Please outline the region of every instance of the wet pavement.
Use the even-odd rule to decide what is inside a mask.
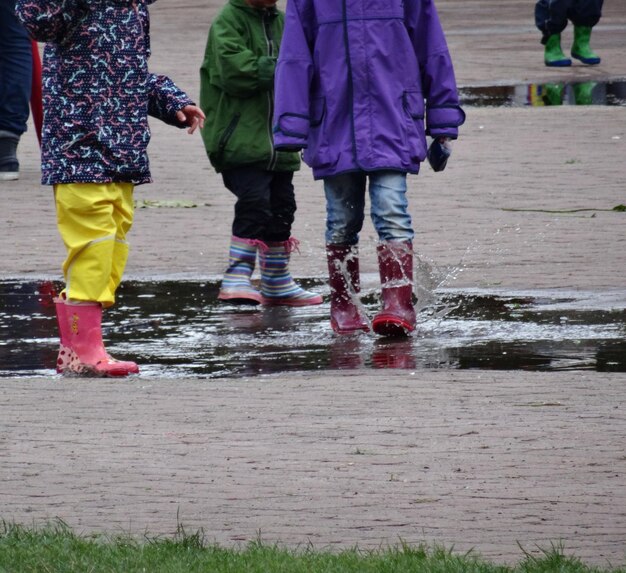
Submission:
[[[626,80],[613,80],[611,81],[588,81],[537,83],[513,85],[497,85],[474,87],[465,87],[460,89],[461,105],[477,107],[501,107],[577,105],[626,106]]]
[[[464,268],[455,281],[428,283],[420,292],[420,329],[405,341],[333,337],[328,324],[328,303],[315,308],[247,310],[215,305],[216,281],[226,266],[233,200],[208,162],[200,140],[153,121],[150,153],[154,183],[136,190],[136,199],[147,208],[137,210],[128,267],[119,305],[106,314],[105,335],[113,355],[138,359],[143,375],[113,382],[52,376],[57,342],[50,287],[41,277],[58,279],[65,252],[57,231],[51,189],[40,186],[39,151],[32,129],[20,141],[21,178],[1,186],[0,295],[0,458],[2,518],[31,526],[59,517],[76,530],[171,535],[181,522],[189,532],[201,527],[209,539],[231,546],[260,538],[294,547],[378,548],[399,543],[434,543],[512,563],[551,545],[599,566],[624,564],[626,531],[624,359],[626,248],[624,198],[626,124],[619,89],[625,77],[626,2],[605,2],[602,21],[594,30],[594,46],[603,63],[558,70],[546,67],[529,0],[441,0],[437,2],[468,113],[446,172],[409,178],[410,208],[416,231],[415,250],[441,269]],[[160,1],[152,5],[152,71],[170,75],[194,97],[198,96],[198,72],[209,25],[224,0],[190,0],[184,4]],[[293,234],[302,241],[302,254],[292,257],[293,274],[326,296],[323,190],[305,167],[295,178],[298,207]],[[361,262],[367,311],[376,309],[375,231],[366,219]],[[569,49],[572,26],[562,38]],[[173,202],[198,208],[166,208]]]
[[[175,378],[194,376],[205,378],[229,378],[256,375],[335,370],[379,369],[470,369],[539,371],[580,370],[603,372],[626,372],[626,291],[584,292],[549,291],[535,292],[503,292],[474,289],[467,291],[448,289],[423,293],[418,300],[418,326],[414,335],[403,339],[385,339],[373,335],[335,336],[329,327],[329,303],[304,308],[242,307],[217,302],[218,282],[168,281],[152,282],[125,282],[120,291],[117,305],[105,313],[104,332],[109,351],[116,357],[135,360],[141,365],[142,378],[158,377]],[[52,295],[62,286],[56,283],[0,281],[0,376],[51,376],[54,367],[58,343]],[[371,318],[380,304],[374,290],[362,293],[361,303]],[[303,285],[328,297],[327,288],[322,280],[307,280]]]

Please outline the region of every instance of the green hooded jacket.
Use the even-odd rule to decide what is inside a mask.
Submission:
[[[262,9],[252,7],[244,0],[229,0],[212,23],[200,72],[200,105],[207,117],[202,135],[207,153],[212,164],[217,172],[245,165],[272,171],[294,171],[300,168],[299,153],[293,152],[275,151],[273,147],[272,122],[274,93],[274,72],[284,25],[284,14],[276,8]]]

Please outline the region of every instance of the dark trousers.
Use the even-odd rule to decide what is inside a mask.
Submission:
[[[603,0],[537,0],[535,8],[535,22],[538,29],[542,32],[544,43],[546,38],[552,35],[561,33],[566,27],[569,19],[576,26],[585,26],[592,27],[596,25],[600,19],[603,4]]]
[[[234,219],[232,227],[232,234],[238,237],[273,242],[285,241],[290,238],[296,209],[293,181],[293,172],[273,172],[251,167],[242,167],[223,171],[222,175],[225,186],[237,197]]]
[[[30,39],[26,31],[18,20],[14,12],[15,0],[0,0],[0,131],[9,131],[19,136],[27,130],[26,126],[29,115],[29,104],[31,92],[32,76],[32,51]]]

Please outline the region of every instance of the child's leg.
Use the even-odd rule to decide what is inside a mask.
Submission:
[[[366,184],[366,174],[362,172],[354,172],[335,176],[324,179],[324,188],[326,199],[326,208],[327,212],[325,237],[326,244],[341,245],[356,245],[359,240],[359,234],[362,228],[364,219],[365,194]]]
[[[66,341],[61,345],[72,353],[58,365],[65,374],[96,376],[125,376],[139,371],[134,362],[120,362],[110,357],[104,347],[101,329],[102,307],[112,305],[126,263],[128,248],[125,239],[132,222],[132,184],[67,184],[55,186],[58,227],[67,249],[67,258],[63,266],[67,289],[57,301],[57,314],[62,337]]]
[[[571,55],[585,64],[590,65],[596,65],[600,63],[601,59],[590,47],[590,40],[592,29],[600,20],[603,3],[603,0],[575,0],[568,15],[574,26],[574,40],[571,50]]]
[[[58,228],[67,250],[67,257],[63,267],[66,284],[66,295],[69,300],[100,302],[104,307],[111,306],[125,266],[128,253],[126,234],[132,224],[133,211],[132,200],[133,185],[128,183],[110,184],[89,184],[65,184],[55,186]]]
[[[538,0],[535,7],[535,23],[537,27],[542,33],[541,43],[544,45],[544,62],[546,66],[553,67],[566,67],[571,66],[571,60],[563,52],[561,46],[561,33],[566,28],[568,19],[568,12],[574,0]]]
[[[114,204],[113,217],[116,229],[116,234],[113,255],[111,273],[108,286],[108,300],[115,300],[115,294],[121,282],[127,263],[129,252],[129,244],[126,239],[134,221],[133,185],[121,183],[119,192],[116,196],[116,200]]]
[[[218,299],[233,304],[260,304],[264,298],[250,281],[255,267],[258,248],[266,246],[261,239],[271,218],[270,197],[271,173],[259,169],[243,167],[239,169],[226,170],[222,174],[224,184],[237,198],[230,242],[228,266],[223,277]]]
[[[405,173],[389,171],[371,172],[369,190],[371,202],[371,217],[380,241],[407,241],[412,240],[414,235],[411,217],[408,211],[407,186]]]
[[[376,333],[387,336],[403,335],[414,330],[416,321],[413,303],[413,260],[412,241],[414,234],[406,194],[406,174],[395,172],[377,172],[370,175],[371,216],[381,242],[378,247],[379,270],[381,279],[383,308],[373,319],[372,328]]]
[[[603,0],[574,0],[572,3],[568,13],[568,17],[575,26],[593,27],[600,21],[603,4]]]
[[[296,208],[296,203],[292,181],[294,172],[273,172],[270,184],[270,205],[272,216],[263,235],[263,239],[268,248],[261,251],[259,256],[261,271],[261,289],[264,304],[291,306],[304,306],[320,304],[324,301],[322,296],[305,290],[295,282],[289,270],[289,264],[292,251],[298,249],[298,241],[290,236]]]
[[[235,206],[235,214],[232,227],[232,235],[247,239],[262,239],[265,232],[269,225],[272,218],[271,201],[271,184],[273,176],[272,172],[250,167],[242,167],[237,169],[225,170],[222,174],[224,184],[237,198]]]
[[[568,13],[572,4],[573,0],[537,0],[535,7],[535,23],[537,27],[543,34],[542,43],[545,44],[547,39],[552,35],[559,34],[566,28]]]
[[[369,322],[361,309],[359,300],[360,284],[358,242],[364,219],[366,180],[366,173],[356,172],[331,177],[324,180],[327,213],[326,228],[326,248],[331,298],[330,304],[331,326],[337,334],[350,334],[362,331],[369,331]]]
[[[296,204],[293,182],[293,172],[288,172],[275,172],[270,182],[270,202],[271,218],[265,230],[262,239],[267,242],[278,242],[288,240],[291,236],[291,229],[295,218]]]

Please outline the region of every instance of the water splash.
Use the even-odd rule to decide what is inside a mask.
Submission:
[[[103,325],[108,348],[113,355],[138,361],[143,377],[236,377],[319,370],[398,368],[409,370],[439,368],[626,371],[626,291],[589,292],[458,289],[445,286],[460,268],[443,269],[422,258],[416,266],[420,278],[417,282],[424,299],[415,336],[398,340],[379,338],[373,335],[335,336],[329,325],[329,303],[311,307],[246,309],[217,303],[218,283],[205,281],[125,282],[120,289],[118,305],[106,313]],[[52,297],[59,284],[5,281],[0,282],[0,376],[53,376],[58,342]],[[372,292],[361,299],[362,307],[371,317],[380,306]],[[325,280],[302,281],[306,288],[328,296]]]

